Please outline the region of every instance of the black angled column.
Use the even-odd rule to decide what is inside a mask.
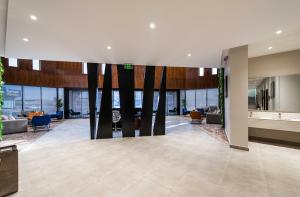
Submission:
[[[87,63],[88,79],[88,85],[89,103],[89,107],[90,131],[90,137],[91,139],[95,139],[96,123],[96,100],[97,96],[98,80],[98,64],[96,63]]]
[[[159,94],[159,100],[158,107],[155,119],[154,127],[153,132],[154,135],[165,135],[165,119],[166,101],[166,80],[167,68],[165,67],[164,66],[161,81],[161,82]]]
[[[103,85],[101,102],[99,118],[98,125],[97,135],[97,139],[112,138],[112,88],[112,75],[111,66],[110,64],[106,64],[104,78]]]
[[[154,89],[155,73],[155,67],[153,66],[146,66],[146,68],[144,78],[144,84],[143,99],[142,112],[141,117],[140,136],[151,136],[152,132],[152,126],[153,106]]]
[[[133,67],[129,69],[124,69],[125,65],[117,65],[118,73],[119,92],[120,98],[120,106],[121,120],[123,137],[135,137],[134,116],[134,67]]]
[[[64,88],[64,102],[63,100],[64,104],[64,117],[65,119],[69,119],[69,109],[70,111],[69,106],[69,90],[70,92],[69,88]]]

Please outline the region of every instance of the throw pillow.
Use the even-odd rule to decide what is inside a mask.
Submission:
[[[15,120],[15,118],[11,115],[7,118],[9,118],[9,120]]]
[[[2,120],[9,120],[8,116],[4,115],[0,116],[2,117]]]

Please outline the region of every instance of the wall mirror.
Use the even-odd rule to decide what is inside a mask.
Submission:
[[[295,75],[286,75],[269,77],[249,78],[248,85],[248,106],[249,110],[262,110],[266,111],[287,112],[300,112],[300,74]]]

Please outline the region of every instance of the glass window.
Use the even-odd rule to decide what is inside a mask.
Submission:
[[[83,74],[87,74],[88,73],[87,68],[87,63],[83,63],[82,66],[82,72]]]
[[[212,75],[217,75],[217,73],[218,69],[216,68],[212,68]]]
[[[3,88],[3,114],[7,115],[11,115],[16,116],[21,113],[22,109],[22,88],[21,86],[11,85],[4,85]]]
[[[154,91],[153,106],[153,110],[156,111],[158,107],[159,97],[159,91]]]
[[[32,111],[41,111],[41,88],[39,87],[24,86],[24,110],[25,112]]]
[[[71,90],[69,95],[69,99],[70,109],[71,109],[75,112],[81,112],[81,91],[79,90]]]
[[[167,91],[166,94],[166,114],[177,114],[177,92],[175,91]]]
[[[251,105],[256,105],[256,88],[249,88],[248,91],[248,104]]]
[[[218,106],[218,89],[216,88],[214,89],[207,89],[207,106]]]
[[[102,64],[101,68],[101,72],[103,76],[105,73],[105,68],[106,64]]]
[[[191,111],[195,109],[195,90],[187,90],[186,93],[186,106],[188,111]]]
[[[113,98],[112,104],[113,102],[113,108],[120,108],[120,102],[119,91],[115,90],[113,92],[113,97],[112,100]]]
[[[102,94],[102,90],[98,90],[97,98],[96,103],[98,113],[100,110],[101,102]]]
[[[198,73],[199,76],[204,76],[204,68],[200,67],[202,68],[199,68]]]
[[[33,70],[40,70],[40,61],[38,60],[32,60],[32,64]]]
[[[143,96],[143,95],[142,91],[135,91],[135,107],[138,108],[142,108],[142,104],[143,100],[142,102]]]
[[[44,113],[51,114],[56,113],[57,109],[57,89],[55,88],[48,88],[42,87],[42,111],[43,109]]]
[[[62,107],[58,110],[63,111],[64,111],[64,89],[62,88],[58,88],[58,99],[60,99],[62,104]]]
[[[198,89],[200,90],[196,90],[196,108],[204,108],[207,106],[206,99],[206,95],[207,97],[206,93],[207,93],[206,89]]]
[[[9,58],[8,61],[9,66],[14,67],[18,67],[17,59],[15,58]]]
[[[81,109],[83,115],[88,114],[89,112],[89,102],[88,91],[82,91],[81,95],[81,99],[82,105],[81,103],[82,109],[82,111]]]

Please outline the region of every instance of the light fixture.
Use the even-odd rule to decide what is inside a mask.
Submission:
[[[152,29],[154,29],[156,27],[155,23],[150,23],[149,27]]]
[[[112,48],[112,47],[108,45],[107,48],[107,50],[111,50]]]
[[[274,47],[270,46],[269,45],[268,50],[272,50],[273,48]]]
[[[276,33],[278,35],[282,34],[282,30],[277,30]]]
[[[201,66],[198,70],[198,76],[204,76],[204,68],[202,67]]]
[[[188,53],[187,56],[190,57],[191,57],[191,53]]]
[[[36,21],[37,19],[38,18],[34,15],[30,15],[31,20],[32,20]]]
[[[29,39],[27,38],[23,38],[23,41],[28,42],[29,42]]]
[[[212,68],[212,75],[217,75],[218,71],[218,68]]]

